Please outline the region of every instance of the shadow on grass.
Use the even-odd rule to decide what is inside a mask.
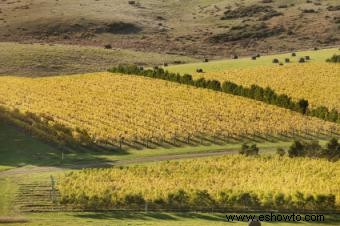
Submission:
[[[120,156],[129,154],[128,152],[120,150],[115,150],[109,151],[105,150],[101,151],[76,151],[78,150],[63,151],[32,136],[12,126],[0,121],[0,166],[11,167],[19,167],[27,165],[40,166],[51,166],[63,168],[72,168],[72,166],[96,162],[102,167],[106,164],[109,165],[115,161],[102,157],[105,155]]]
[[[87,218],[101,220],[108,220],[112,219],[119,220],[156,220],[173,221],[177,221],[185,219],[192,219],[212,221],[225,222],[226,220],[225,215],[221,214],[216,214],[194,213],[178,213],[156,212],[150,212],[146,213],[142,212],[115,211],[113,212],[100,212],[84,213],[80,213],[74,216],[82,218]]]
[[[91,219],[96,220],[137,220],[150,221],[154,220],[165,221],[173,221],[173,222],[185,220],[201,220],[214,222],[237,223],[243,223],[240,221],[228,221],[225,214],[221,213],[207,213],[181,212],[183,213],[175,212],[152,212],[144,213],[146,212],[123,211],[115,211],[111,212],[91,212],[77,213],[74,215],[75,217]],[[277,224],[302,225],[306,223],[316,225],[320,224],[327,225],[340,225],[340,214],[332,214],[324,215],[324,221],[303,221],[305,215],[301,214],[303,220],[299,221],[279,221],[263,222],[267,225],[270,224],[274,225]],[[259,216],[260,214],[243,213],[254,216],[253,215]],[[228,213],[228,215],[232,215],[232,213]],[[244,223],[248,222],[246,219]]]

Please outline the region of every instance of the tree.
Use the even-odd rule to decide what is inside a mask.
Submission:
[[[282,157],[283,156],[285,155],[285,150],[282,148],[278,148],[277,150],[277,154]]]
[[[207,190],[196,190],[191,196],[191,206],[196,209],[206,209],[211,208],[214,203],[214,202],[213,198],[210,195]]]
[[[303,146],[304,151],[303,155],[311,157],[320,157],[321,155],[322,149],[319,143],[319,141],[315,140],[316,141],[304,142],[303,144],[304,148]]]
[[[324,151],[324,155],[329,159],[339,159],[340,157],[340,145],[337,139],[335,138],[333,138],[327,143],[326,148]]]
[[[303,144],[299,141],[294,141],[292,145],[290,147],[288,151],[289,158],[290,157],[296,157],[303,156],[304,154],[304,148]]]
[[[168,194],[167,201],[169,206],[175,208],[180,208],[178,209],[185,208],[188,204],[189,200],[189,196],[188,195],[184,190],[181,189],[173,193]]]
[[[298,106],[298,111],[304,114],[306,114],[309,104],[308,101],[304,99],[300,99],[297,104]]]
[[[248,144],[243,144],[240,151],[239,152],[240,154],[248,156],[255,156],[259,154],[259,148],[255,145],[257,144],[253,144],[250,146],[246,145]]]

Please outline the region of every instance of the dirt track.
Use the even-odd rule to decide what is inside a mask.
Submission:
[[[0,172],[0,178],[2,177],[18,175],[22,175],[35,173],[58,172],[58,171],[83,169],[84,168],[96,168],[118,166],[122,166],[124,165],[135,164],[153,162],[161,161],[185,159],[206,157],[213,156],[219,156],[229,154],[234,154],[238,152],[235,150],[226,150],[224,151],[220,151],[201,153],[179,154],[177,155],[167,155],[161,156],[145,157],[128,160],[120,160],[109,162],[110,161],[104,162],[90,163],[84,164],[80,164],[69,166],[35,166],[23,167],[12,169],[6,171]]]

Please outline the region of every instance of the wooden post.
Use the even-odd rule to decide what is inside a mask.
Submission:
[[[145,211],[147,214],[148,210],[148,204],[149,203],[145,202]]]
[[[55,195],[56,190],[55,187],[55,181],[53,176],[51,175],[50,177],[51,181],[51,185],[50,198],[53,203],[55,203],[56,200]]]

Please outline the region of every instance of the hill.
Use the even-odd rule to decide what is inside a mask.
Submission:
[[[29,76],[33,77],[42,76],[70,74],[84,73],[104,71],[113,65],[124,64],[135,64],[148,66],[159,65],[164,63],[173,64],[195,62],[198,60],[189,57],[171,54],[159,54],[151,52],[144,52],[121,49],[106,49],[99,47],[73,45],[53,44],[45,44],[41,43],[31,44],[0,42],[0,75],[9,75]]]
[[[104,144],[116,146],[127,145],[131,147],[141,146],[145,147],[163,145],[198,144],[219,139],[238,139],[249,136],[276,136],[294,134],[313,134],[317,136],[323,133],[335,132],[339,129],[338,124],[325,122],[316,118],[306,117],[301,114],[237,96],[196,88],[155,79],[108,73],[98,73],[94,74],[41,78],[21,78],[6,76],[0,77],[0,100],[2,106],[14,110],[13,114],[16,119],[23,121],[25,127],[36,129],[40,134],[40,129],[53,128],[46,134],[49,138],[55,133],[58,140],[60,133],[67,135],[67,139],[62,141],[62,143],[67,141],[72,137],[81,143],[93,139],[96,144]],[[27,115],[19,116],[19,111]],[[32,123],[27,121],[33,119]]]
[[[144,0],[129,1],[113,0],[85,0],[80,2],[76,0],[70,0],[48,1],[44,0],[30,1],[19,1],[3,0],[0,4],[0,28],[1,32],[0,41],[61,43],[102,46],[110,43],[113,47],[126,48],[143,51],[184,54],[193,56],[228,57],[232,54],[245,55],[274,52],[313,47],[339,45],[340,41],[339,24],[339,3],[334,0],[299,0],[293,1],[269,0],[222,0],[174,0],[170,1]]]

